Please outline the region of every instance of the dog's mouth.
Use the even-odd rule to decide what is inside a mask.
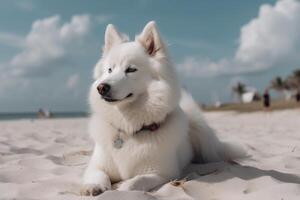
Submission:
[[[109,96],[102,96],[103,99],[108,102],[115,102],[122,101],[129,98],[133,95],[133,93],[129,93],[125,98],[121,99],[115,99]]]

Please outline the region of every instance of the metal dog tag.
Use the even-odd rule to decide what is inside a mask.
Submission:
[[[122,148],[124,142],[123,139],[119,136],[114,140],[113,145],[116,149],[118,149]]]

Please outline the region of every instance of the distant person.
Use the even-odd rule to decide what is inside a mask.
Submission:
[[[263,97],[263,103],[265,108],[269,108],[270,106],[270,98],[269,91],[267,90],[265,90]]]
[[[296,101],[299,102],[300,102],[300,91],[299,89],[296,95]]]
[[[40,108],[37,113],[37,118],[50,118],[52,115],[50,111]]]

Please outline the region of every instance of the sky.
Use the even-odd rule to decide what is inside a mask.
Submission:
[[[120,1],[108,0],[63,0],[40,1],[36,0],[0,0],[0,112],[22,112],[35,111],[41,107],[56,111],[85,111],[89,110],[87,98],[89,86],[92,82],[92,71],[95,64],[101,55],[104,33],[107,24],[112,23],[122,32],[128,34],[130,38],[141,32],[144,26],[148,21],[155,20],[165,41],[168,46],[171,57],[178,72],[182,85],[188,89],[198,101],[208,104],[218,100],[225,102],[232,101],[231,85],[238,81],[242,81],[262,92],[274,76],[285,76],[300,67],[300,0],[256,0],[246,1],[228,0],[224,1],[214,0],[175,1],[157,0],[124,0]]]

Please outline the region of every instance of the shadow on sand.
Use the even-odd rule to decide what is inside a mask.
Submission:
[[[264,176],[268,176],[279,181],[287,183],[291,183],[300,184],[300,175],[285,173],[274,170],[263,170],[255,167],[249,166],[244,166],[239,164],[233,163],[217,162],[219,163],[199,164],[193,164],[187,167],[183,173],[183,177],[185,177],[189,180],[193,179],[196,172],[196,174],[199,181],[212,182],[220,182],[236,177],[245,180],[249,180],[257,178]],[[204,177],[208,175],[214,175],[207,178]],[[194,175],[192,174],[190,173],[194,173]]]
[[[229,179],[238,178],[247,181],[261,177],[268,176],[278,181],[288,183],[300,184],[300,175],[290,174],[277,171],[273,170],[264,170],[254,167],[248,166],[244,166],[236,163],[232,163],[218,162],[219,163],[199,164],[192,164],[185,169],[182,178],[185,181],[174,181],[179,184],[174,184],[174,182],[165,185],[161,187],[156,188],[155,192],[150,193],[138,191],[123,192],[114,190],[106,192],[98,197],[97,200],[104,199],[115,200],[120,199],[129,200],[133,199],[148,200],[167,200],[171,199],[174,200],[189,199],[187,200],[194,199],[193,195],[186,191],[184,186],[185,182],[191,180],[208,183],[220,183]]]

